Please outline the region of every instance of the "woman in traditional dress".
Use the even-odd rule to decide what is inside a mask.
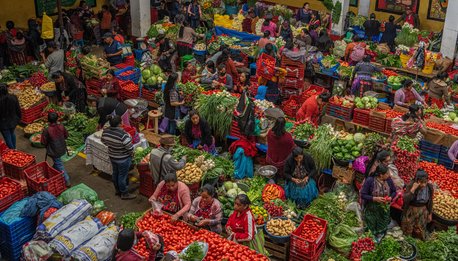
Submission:
[[[200,192],[200,196],[193,200],[190,211],[186,216],[188,221],[195,222],[198,227],[202,227],[219,234],[222,232],[221,222],[223,214],[221,204],[215,197],[215,189],[211,184],[207,184],[202,187]]]
[[[273,127],[267,134],[267,142],[268,146],[266,159],[266,163],[274,166],[278,169],[278,176],[283,178],[283,169],[285,165],[287,159],[291,153],[295,145],[294,141],[291,134],[285,130],[286,121],[284,117],[277,118]]]

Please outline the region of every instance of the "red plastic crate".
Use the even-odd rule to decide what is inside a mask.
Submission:
[[[294,256],[305,257],[311,258],[310,257],[319,256],[323,250],[326,243],[327,221],[309,214],[306,214],[303,220],[297,229],[291,234],[290,245],[290,256],[292,252]],[[304,223],[309,220],[314,220],[321,224],[323,230],[320,236],[314,241],[300,236],[302,231],[304,228]],[[313,259],[306,259],[311,260]]]
[[[326,110],[326,114],[345,121],[351,121],[352,119],[353,109],[355,108],[351,107],[346,107],[342,106],[332,103],[328,103],[327,106]]]
[[[290,249],[289,256],[289,261],[316,261],[320,260],[320,257],[324,250],[326,245],[324,240],[323,242],[321,242],[317,252],[313,256],[311,255],[305,255],[303,254]]]
[[[370,129],[377,132],[385,132],[386,122],[386,118],[383,118],[371,112],[369,120],[369,126],[368,124],[369,129]]]
[[[281,85],[281,86],[285,88],[298,89],[304,89],[304,81],[302,77],[302,79],[298,78],[296,78],[286,77],[284,81]]]
[[[139,93],[139,89],[138,87],[136,91],[128,91],[123,89],[123,85],[124,86],[130,82],[133,83],[132,81],[120,81],[120,96],[122,100],[132,99],[136,99],[137,98],[141,95]]]
[[[42,162],[27,168],[24,172],[26,177],[27,185],[29,189],[29,192],[33,192],[46,191],[56,196],[60,195],[66,188],[64,176],[62,171],[59,171],[53,168],[46,162]]]
[[[294,66],[290,66],[286,65],[287,66],[281,66],[285,68],[286,72],[286,77],[296,78],[303,79],[304,77],[305,68],[303,67]]]
[[[149,198],[150,197],[152,196],[156,188],[156,187],[153,183],[153,179],[152,175],[150,171],[144,171],[140,172],[139,170],[139,177],[140,181],[139,192],[140,194],[145,196]]]
[[[18,180],[23,179],[25,179],[25,175],[24,170],[36,163],[36,158],[35,156],[21,151],[22,154],[28,155],[33,157],[33,160],[32,160],[23,166],[19,167],[9,163],[4,160],[4,156],[2,155],[4,170],[5,175]],[[8,150],[3,154],[7,153],[12,150]]]
[[[303,92],[303,89],[299,89],[283,87],[280,90],[280,94],[283,99],[289,99],[289,97],[294,96],[301,96]]]
[[[40,118],[43,110],[48,104],[48,100],[45,100],[40,103],[27,109],[22,109],[21,107],[21,122],[25,124],[29,124]]]
[[[281,61],[281,66],[283,67],[288,66],[292,66],[301,67],[305,68],[305,64],[300,61],[295,61],[290,59],[283,55],[282,54]]]
[[[269,80],[275,75],[275,65],[276,61],[274,57],[271,56],[264,53],[258,58],[258,59],[256,63],[256,69],[257,67],[256,74],[257,76],[262,77]]]
[[[295,118],[298,111],[302,105],[301,101],[300,100],[300,96],[293,95],[291,96],[290,96],[288,100],[282,103],[282,109],[287,116],[290,117]],[[292,101],[295,101],[297,105],[295,106],[293,106],[291,105]],[[286,106],[289,105],[288,107]]]
[[[145,88],[142,88],[141,93],[141,97],[146,100],[149,101],[150,101],[154,100],[156,92],[157,91],[151,90],[149,90]]]
[[[313,95],[318,95],[326,91],[326,89],[320,86],[316,85],[310,85],[302,94],[301,101],[303,102]]]
[[[21,187],[20,183],[13,179],[6,177],[0,177],[0,184],[8,183],[12,184],[15,188],[12,192],[12,193],[2,198],[0,198],[0,212],[5,210],[11,206],[15,202],[24,198],[24,194],[21,188]]]
[[[386,118],[385,129],[385,131],[384,132],[388,134],[391,134],[392,130],[391,124],[392,124],[393,119],[391,118]]]
[[[360,125],[367,126],[369,125],[370,111],[371,110],[355,108],[354,110],[353,117],[353,122]]]

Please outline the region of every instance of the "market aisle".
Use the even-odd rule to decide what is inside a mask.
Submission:
[[[147,198],[139,194],[136,199],[128,201],[122,200],[114,195],[114,189],[109,175],[105,174],[98,176],[96,172],[92,173],[93,171],[92,166],[86,166],[83,158],[77,156],[64,164],[70,176],[72,185],[76,185],[80,183],[84,183],[96,191],[100,199],[104,201],[108,210],[114,212],[119,217],[127,212],[138,211],[144,211],[150,208]],[[42,162],[45,157],[45,149],[38,149],[31,146],[29,140],[24,137],[22,129],[17,128],[16,132],[17,138],[17,149],[21,150],[34,155],[37,157],[37,162]],[[138,187],[138,182],[137,184],[133,184],[133,186]],[[131,172],[137,174],[135,169]],[[48,162],[53,162],[49,158]],[[138,190],[133,193],[138,194]]]

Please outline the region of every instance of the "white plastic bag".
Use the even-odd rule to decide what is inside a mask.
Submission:
[[[151,202],[150,200],[152,207],[152,211],[154,215],[162,215],[162,210],[163,204],[157,201],[153,200]]]
[[[363,233],[364,233],[364,229],[362,215],[362,211],[360,206],[358,202],[352,202],[347,205],[346,210],[348,212],[353,211],[351,212],[355,212],[358,222],[361,225],[358,227],[354,227],[352,228],[356,233],[360,235]]]
[[[79,261],[99,261],[112,260],[113,251],[116,243],[119,231],[119,227],[113,225],[105,229],[83,245],[72,254],[72,258]]]

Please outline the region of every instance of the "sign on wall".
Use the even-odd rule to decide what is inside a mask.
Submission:
[[[441,21],[445,21],[446,12],[448,4],[448,0],[429,0],[428,14],[427,18],[429,19]]]
[[[55,0],[35,0],[35,6],[36,16],[40,18],[43,14],[44,11],[48,15],[55,15],[58,13],[57,6],[57,1]],[[70,8],[75,6],[77,2],[77,0],[61,0],[62,6],[62,8]],[[95,7],[96,5],[96,0],[86,0],[86,3],[91,7]]]
[[[376,0],[376,11],[388,12],[390,13],[401,14],[405,12],[406,7],[410,7],[416,14],[418,12],[419,0]]]

